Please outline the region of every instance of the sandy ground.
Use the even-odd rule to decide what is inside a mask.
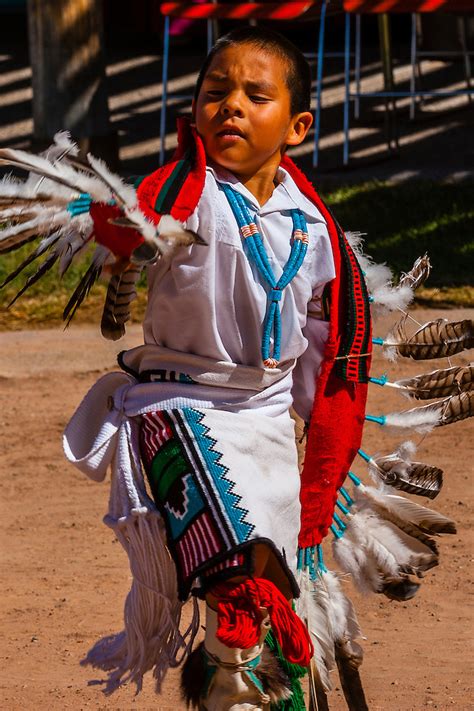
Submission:
[[[64,334],[59,330],[0,334],[0,410],[1,540],[3,579],[1,602],[2,638],[0,654],[2,670],[0,707],[6,711],[82,709],[113,710],[184,709],[177,690],[178,672],[170,673],[161,696],[156,697],[150,679],[145,682],[143,694],[135,698],[133,687],[123,687],[111,698],[104,697],[99,687],[87,683],[99,675],[78,663],[98,637],[120,629],[123,600],[131,580],[125,556],[109,530],[100,522],[107,505],[107,485],[90,482],[65,462],[61,449],[61,431],[86,390],[104,372],[113,368],[117,345],[104,342],[94,327],[74,327]],[[474,429],[471,421],[452,425],[425,439],[419,449],[419,459],[440,465],[445,471],[445,485],[434,506],[457,521],[458,533],[441,541],[442,565],[428,575],[418,596],[408,604],[392,603],[381,597],[354,597],[366,638],[362,674],[371,710],[409,711],[423,709],[472,709],[472,631],[472,537],[468,516],[473,506]],[[395,443],[375,425],[368,425],[364,448],[370,452],[390,452]],[[373,385],[369,412],[378,413],[401,403]],[[343,710],[344,706],[336,675],[330,699],[331,711]],[[121,349],[140,343],[140,330],[133,327]],[[413,362],[395,368],[413,374],[424,369]],[[449,318],[474,318],[474,311],[449,312]],[[419,320],[433,317],[433,312],[414,312]],[[373,371],[380,373],[387,367],[378,360]],[[468,354],[455,358],[456,362],[469,362]],[[385,324],[380,324],[375,331],[383,336]]]

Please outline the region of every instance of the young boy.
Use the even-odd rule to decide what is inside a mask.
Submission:
[[[205,641],[187,661],[182,677],[186,701],[207,710],[262,709],[290,698],[289,682],[263,644],[270,628],[287,663],[307,667],[313,650],[307,630],[288,602],[298,595],[296,580],[298,539],[305,550],[319,544],[330,523],[337,489],[359,445],[366,382],[365,359],[357,359],[357,353],[369,351],[369,325],[363,280],[340,231],[306,179],[285,156],[286,148],[301,144],[311,127],[309,67],[300,52],[285,38],[267,30],[251,28],[231,32],[216,43],[199,74],[193,105],[193,125],[180,128],[180,161],[144,179],[137,191],[144,205],[161,212],[165,194],[176,193],[171,212],[187,207],[186,227],[208,243],[179,248],[171,258],[164,257],[148,268],[149,299],[144,324],[144,345],[120,355],[121,367],[132,376],[125,394],[109,396],[109,411],[124,413],[139,429],[141,453],[153,498],[166,526],[166,542],[176,569],[179,600],[185,601],[191,592],[206,599]],[[155,630],[150,607],[162,605],[163,592],[153,595],[158,583],[142,571],[153,567],[149,548],[141,553],[143,568],[139,576],[130,554],[135,581],[126,616],[130,621],[132,609],[145,617],[144,658],[131,662],[132,622],[116,647],[100,645],[89,658],[92,663],[117,670],[112,680],[118,682],[127,669],[135,680],[155,664],[163,670],[178,653],[165,645],[150,651]],[[291,407],[310,425],[307,461],[300,481]],[[84,461],[85,445],[75,449],[75,416],[66,434],[66,449],[71,460]],[[126,519],[113,493],[110,515],[115,522]],[[172,176],[187,174],[182,191],[169,186]],[[126,471],[115,452],[113,482]],[[81,415],[82,436],[99,409],[94,405],[93,415]],[[135,532],[127,533],[123,542],[130,552]],[[355,306],[346,321],[347,299]],[[305,708],[294,695],[292,708]],[[96,222],[96,239],[101,240],[101,224]],[[341,319],[350,331],[341,337]],[[148,611],[135,598],[147,599]],[[175,611],[178,600],[168,600]],[[331,326],[327,317],[331,300]]]

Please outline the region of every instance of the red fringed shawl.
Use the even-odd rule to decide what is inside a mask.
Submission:
[[[301,477],[301,525],[298,542],[301,548],[318,545],[327,533],[332,520],[338,488],[342,485],[360,445],[364,420],[371,347],[371,333],[369,303],[363,274],[342,230],[311,184],[289,157],[285,156],[280,164],[291,176],[302,193],[315,204],[326,220],[334,257],[336,276],[329,286],[329,335],[320,372],[316,384],[316,391],[308,433],[304,466]],[[196,208],[204,187],[206,160],[203,144],[196,132],[184,118],[178,122],[178,148],[169,163],[142,179],[137,188],[139,206],[151,221],[158,223],[162,214],[169,214],[184,222]],[[119,248],[111,246],[110,234],[104,241],[101,228],[96,239],[123,256],[123,242],[130,244],[130,231],[115,227],[115,241],[122,243]],[[127,251],[129,255],[140,236],[136,235],[133,246]]]

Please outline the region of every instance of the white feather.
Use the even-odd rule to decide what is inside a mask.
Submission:
[[[362,252],[363,242],[364,244],[364,239],[368,234],[358,231],[346,231],[345,234],[347,240],[354,252]]]
[[[79,148],[77,144],[73,141],[72,141],[70,132],[66,130],[62,130],[57,132],[54,136],[54,144],[64,153],[76,157],[79,153]]]
[[[436,402],[435,405],[428,405],[408,410],[385,415],[385,426],[388,427],[411,429],[424,434],[428,433],[441,422],[442,410]]]
[[[399,288],[394,288],[387,284],[385,284],[375,288],[370,292],[373,299],[371,306],[372,310],[376,316],[389,312],[397,310],[405,311],[413,299],[413,292],[411,288],[407,286]]]
[[[295,602],[296,611],[298,615],[306,624],[314,646],[314,659],[325,691],[331,690],[332,686],[329,673],[335,666],[335,660],[333,634],[330,624],[329,599],[327,590],[318,577],[314,581],[310,579],[308,571],[300,571],[297,575],[297,580],[300,590],[300,596]]]
[[[70,216],[68,212],[64,210],[57,211],[53,209],[49,210],[41,211],[38,216],[24,223],[10,225],[0,230],[0,249],[2,248],[2,244],[12,237],[31,230],[37,231],[38,236],[47,233],[61,225],[65,225],[70,220]]]
[[[387,487],[382,485],[378,488],[361,486],[354,487],[354,499],[358,507],[365,506],[372,506],[378,503],[389,511],[391,511],[402,520],[417,526],[423,531],[430,535],[435,535],[439,533],[454,533],[455,529],[454,522],[436,511],[427,508],[398,495],[388,492],[392,491]]]
[[[352,641],[363,636],[357,618],[353,604],[346,596],[343,591],[340,582],[340,576],[331,571],[326,571],[320,574],[329,596],[329,608],[330,622],[333,634],[334,641],[337,642],[344,640],[348,640]]]
[[[402,572],[418,573],[431,567],[433,560],[437,560],[437,556],[426,546],[407,534],[402,535],[402,531],[392,523],[381,518],[368,508],[361,507],[356,515],[359,519],[361,524],[366,528],[370,549],[380,568],[386,576],[397,578]]]
[[[51,180],[61,182],[74,192],[91,194],[92,199],[98,202],[106,202],[112,198],[111,190],[95,177],[75,169],[71,166],[64,162],[51,163],[48,159],[21,150],[5,149],[0,149],[0,164],[10,164]],[[31,186],[33,195],[38,182]],[[44,180],[42,186],[44,190]]]
[[[118,175],[114,174],[102,160],[95,157],[89,153],[87,159],[89,163],[94,170],[102,179],[112,192],[114,197],[125,207],[130,210],[134,210],[137,204],[137,196],[135,188],[130,185],[126,185]]]
[[[351,575],[355,585],[362,594],[367,594],[380,591],[382,584],[382,577],[371,552],[367,544],[366,536],[360,536],[360,531],[357,530],[358,526],[357,522],[352,515],[343,537],[339,539],[335,539],[333,543],[333,551],[334,559],[342,571]]]
[[[405,310],[413,298],[413,291],[409,286],[397,287],[393,287],[393,275],[389,267],[385,264],[377,264],[368,256],[363,253],[363,233],[346,233],[346,236],[358,260],[364,275],[368,290],[372,298],[371,309],[372,313],[375,318],[388,312],[396,310]]]

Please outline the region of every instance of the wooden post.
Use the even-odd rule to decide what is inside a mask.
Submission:
[[[104,158],[115,167],[117,162],[117,141],[110,129],[106,84],[103,35],[102,0],[28,0],[28,13],[30,58],[32,67],[33,93],[34,143],[40,147],[50,143],[53,136],[59,129],[68,129],[83,151],[90,151]]]

